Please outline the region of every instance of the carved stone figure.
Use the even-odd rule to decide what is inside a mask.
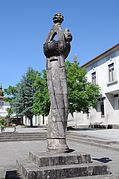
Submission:
[[[47,80],[51,106],[50,107],[50,111],[48,119],[48,140],[47,138],[48,144],[48,150],[64,151],[68,151],[68,147],[66,143],[66,129],[67,125],[68,107],[68,98],[67,85],[65,67],[65,60],[68,55],[70,51],[70,41],[72,40],[72,36],[68,28],[64,29],[64,34],[61,25],[62,21],[63,22],[64,18],[61,13],[55,13],[53,19],[54,25],[49,33],[44,45],[44,53],[46,57],[47,63]],[[57,41],[53,38],[57,35],[58,39]]]

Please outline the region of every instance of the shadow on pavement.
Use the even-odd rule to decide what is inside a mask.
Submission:
[[[92,158],[92,159],[103,163],[107,163],[113,160],[111,160],[111,159],[107,157],[102,157],[104,158]]]

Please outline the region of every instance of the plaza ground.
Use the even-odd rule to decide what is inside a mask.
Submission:
[[[29,151],[38,152],[38,151],[41,152],[46,151],[47,145],[46,140],[42,140],[44,141],[28,141],[8,142],[0,142],[0,171],[2,171],[4,167],[15,168],[16,163],[16,159],[27,158],[28,156]],[[110,167],[112,174],[112,178],[117,179],[119,179],[119,150],[115,151],[115,150],[108,149],[101,147],[91,145],[87,144],[79,143],[81,142],[71,140],[67,140],[67,142],[70,148],[75,150],[78,152],[82,153],[87,153],[91,154],[92,159],[100,161],[101,163],[105,163]],[[87,135],[96,138],[96,137],[102,139],[115,141],[118,145],[119,139],[119,130],[117,129],[110,129],[108,130],[80,130],[72,131],[72,133],[77,133],[77,135]],[[17,128],[17,132],[27,132],[44,131],[42,130],[46,131],[46,129],[42,128]],[[10,129],[6,129],[7,132],[13,130],[12,128]]]
[[[76,134],[79,135],[84,135],[91,136],[97,138],[105,139],[109,140],[108,139],[112,141],[119,141],[119,129],[94,129],[96,128],[92,129],[87,128],[83,129],[77,129],[71,130],[71,132]],[[37,127],[33,128],[27,127],[29,128],[18,126],[17,125],[16,132],[21,133],[38,132],[45,132],[47,130],[46,127]],[[9,127],[5,129],[5,132],[14,132],[14,128],[13,127]]]

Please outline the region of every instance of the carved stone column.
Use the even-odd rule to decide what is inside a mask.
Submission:
[[[44,45],[44,53],[46,57],[47,65],[47,79],[48,87],[50,98],[50,105],[51,103],[50,109],[50,113],[48,119],[48,136],[47,140],[48,144],[48,150],[55,150],[60,152],[67,151],[68,147],[66,143],[66,129],[67,125],[68,107],[68,98],[67,85],[65,67],[65,59],[68,55],[70,51],[70,41],[72,40],[72,36],[68,29],[65,29],[64,34],[62,29],[61,24],[64,18],[63,17],[60,13],[56,13],[53,18],[54,24],[51,30],[48,35],[48,36]],[[59,36],[57,41],[53,40],[55,36],[55,35]]]

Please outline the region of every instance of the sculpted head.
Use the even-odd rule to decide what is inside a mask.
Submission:
[[[65,38],[67,42],[73,41],[72,40],[72,36],[69,29],[67,28],[65,28],[64,33]]]
[[[53,17],[53,22],[56,23],[60,23],[61,24],[62,23],[64,19],[63,15],[59,12],[60,13],[55,13]]]

